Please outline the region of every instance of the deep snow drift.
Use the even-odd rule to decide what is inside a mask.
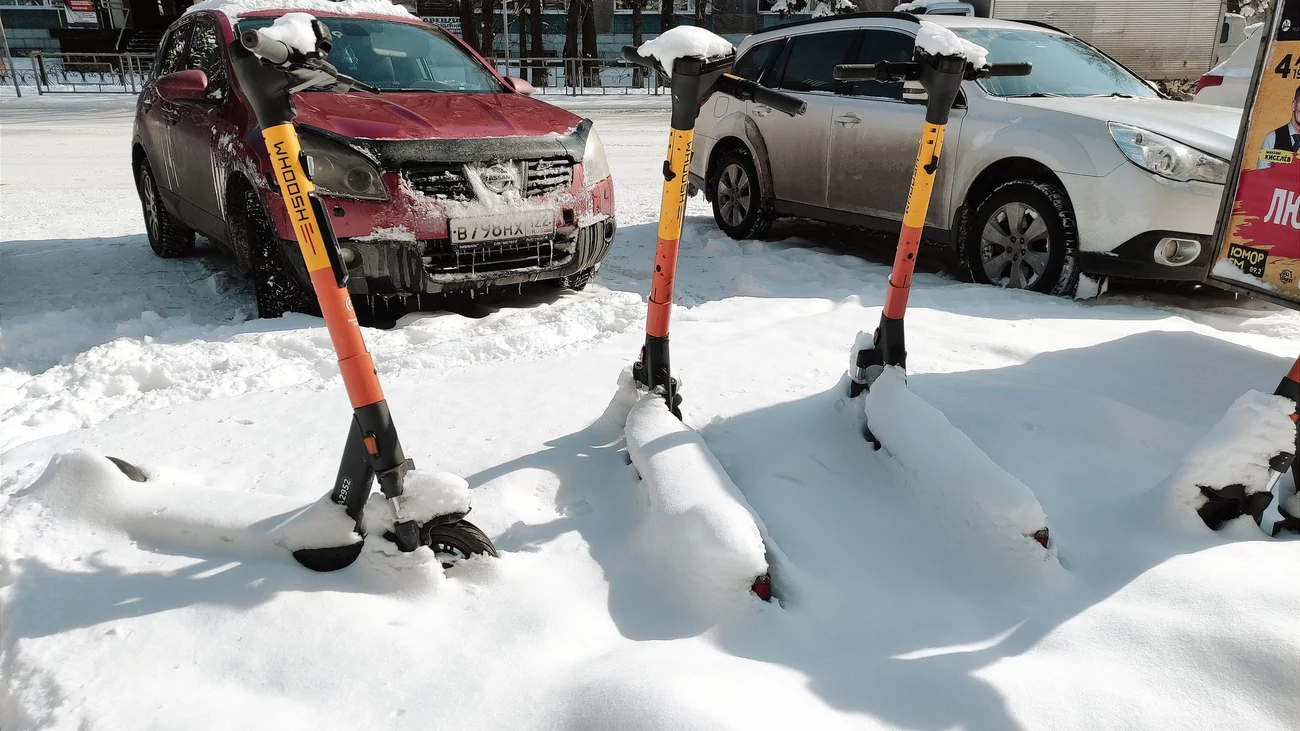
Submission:
[[[1300,718],[1300,540],[1267,538],[1248,518],[1210,532],[1192,514],[1171,522],[1167,479],[1245,391],[1272,389],[1300,350],[1300,316],[1232,297],[1104,294],[1086,303],[977,286],[919,272],[908,304],[908,388],[1035,496],[1050,521],[1060,567],[1020,572],[963,520],[962,484],[919,484],[861,438],[862,401],[849,401],[841,383],[853,335],[880,318],[890,257],[852,235],[797,222],[777,224],[773,242],[734,242],[717,232],[703,199],[690,200],[675,291],[672,362],[683,383],[684,413],[759,521],[780,605],[744,593],[723,612],[700,611],[688,594],[707,559],[672,544],[674,523],[650,511],[624,436],[631,408],[618,383],[642,343],[669,115],[663,98],[565,100],[598,120],[618,191],[619,237],[597,280],[582,294],[541,289],[469,312],[409,314],[391,331],[365,331],[406,449],[421,470],[459,474],[469,483],[473,522],[492,538],[501,557],[463,562],[446,571],[426,553],[403,556],[376,542],[346,571],[317,575],[296,565],[274,531],[330,489],[351,415],[323,324],[309,317],[251,320],[252,293],[207,246],[191,259],[160,261],[148,249],[129,171],[130,100],[66,97],[4,102],[0,172],[0,464],[0,726],[9,729],[842,729],[1288,729]],[[151,479],[130,482],[102,454],[137,462]]]

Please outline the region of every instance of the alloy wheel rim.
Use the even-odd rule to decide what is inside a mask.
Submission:
[[[720,214],[729,226],[736,227],[742,224],[752,207],[752,184],[746,171],[738,164],[733,163],[725,168],[719,177],[717,194]]]
[[[1041,280],[1047,268],[1050,256],[1050,233],[1043,217],[1035,208],[1022,202],[1012,201],[999,207],[987,221],[981,234],[981,265],[990,282],[1011,288],[1030,289]]]
[[[146,214],[146,222],[150,234],[154,239],[158,239],[158,220],[157,201],[150,173],[146,169],[141,176],[141,184]]]

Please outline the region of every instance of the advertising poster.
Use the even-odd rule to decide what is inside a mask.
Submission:
[[[1300,0],[1278,0],[1262,42],[1260,59],[1247,96],[1244,114],[1216,232],[1218,250],[1206,280],[1230,290],[1242,292],[1300,310]]]

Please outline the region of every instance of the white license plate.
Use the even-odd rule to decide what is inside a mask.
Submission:
[[[453,245],[462,245],[487,242],[549,237],[555,234],[555,212],[548,210],[539,212],[504,214],[497,216],[490,216],[453,219],[448,222],[450,240]]]

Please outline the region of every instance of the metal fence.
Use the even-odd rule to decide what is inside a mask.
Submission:
[[[136,94],[148,79],[152,69],[153,55],[134,53],[48,53],[37,51],[25,58],[19,57],[12,59],[12,68],[6,66],[0,74],[0,82],[7,87],[34,87],[38,94],[93,92]]]
[[[34,88],[38,94],[96,92],[137,94],[152,72],[153,55],[136,53],[48,53],[36,51],[25,57],[12,58],[12,67],[0,68],[0,84],[7,88],[22,87]],[[635,67],[620,59],[540,58],[489,59],[500,74],[525,78],[531,82],[539,95],[663,94],[666,86],[657,73]]]
[[[621,59],[609,58],[586,59],[576,58],[514,58],[508,59],[488,59],[502,75],[517,76],[529,80],[540,94],[588,95],[641,93],[656,95],[664,93],[666,85],[656,72],[638,68]]]

